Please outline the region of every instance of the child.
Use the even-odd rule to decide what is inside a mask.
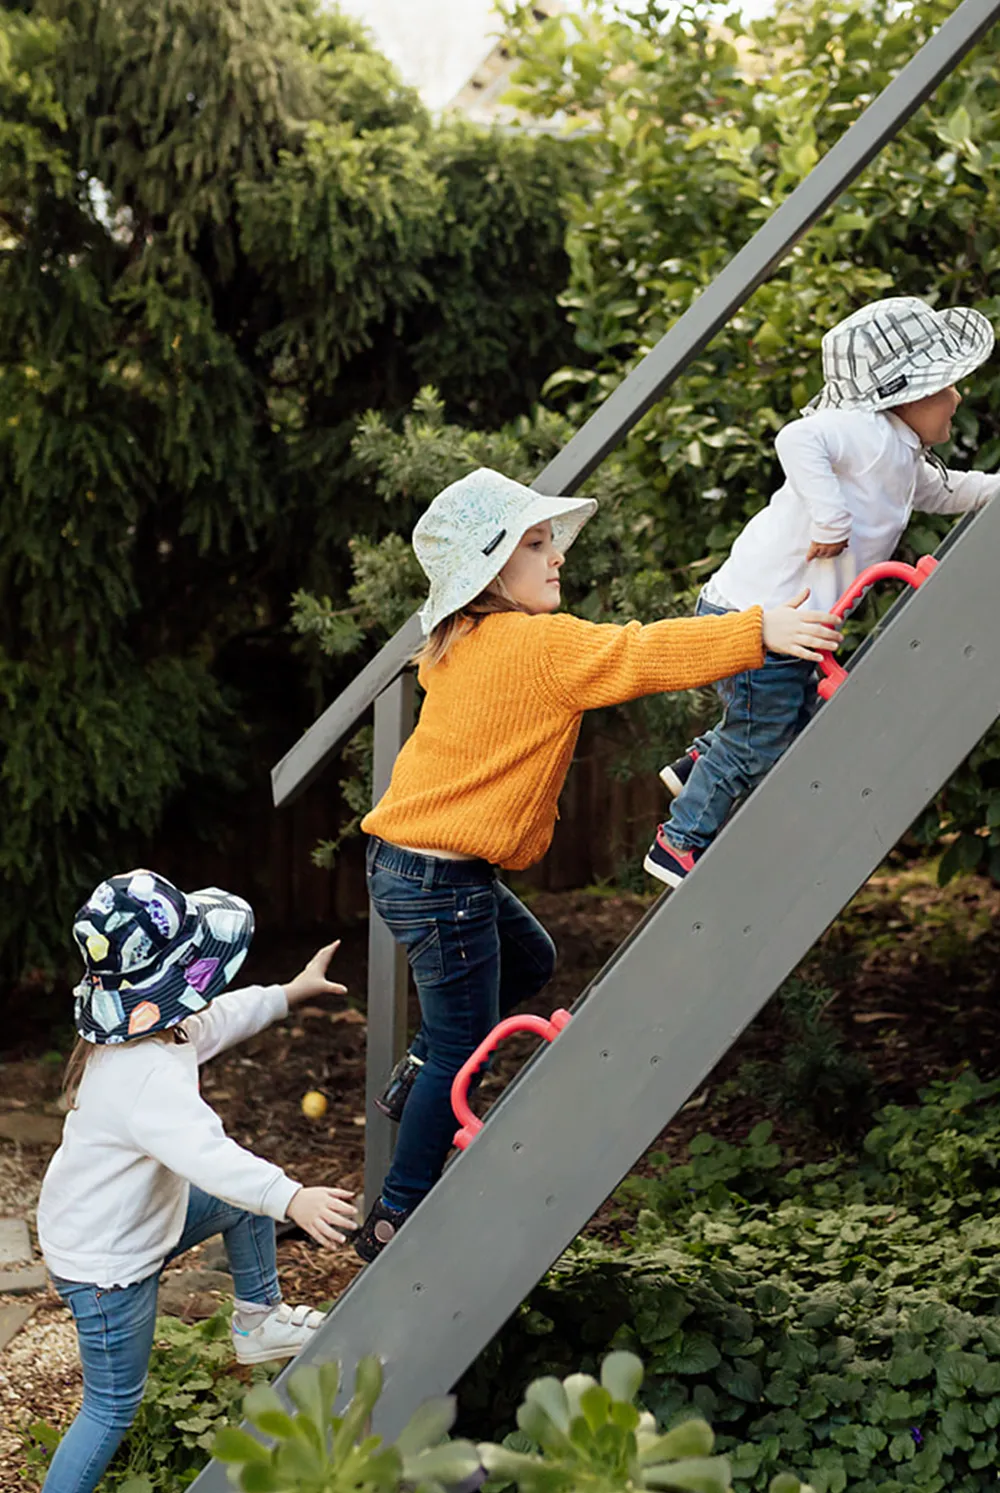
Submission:
[[[418,724],[396,761],[389,789],[361,826],[371,837],[367,858],[371,904],[409,955],[421,1008],[421,1031],[380,1102],[401,1121],[394,1163],[353,1244],[363,1259],[374,1258],[433,1185],[442,1170],[456,1126],[449,1101],[453,1076],[502,1014],[538,993],[552,975],[556,951],[545,930],[496,876],[496,866],[518,871],[541,859],[552,837],[558,797],[572,757],[583,711],[666,690],[690,688],[762,664],[765,648],[814,661],[841,641],[830,617],[795,610],[804,598],[765,614],[758,606],[727,618],[667,620],[650,624],[598,625],[558,612],[563,554],[597,506],[590,500],[545,497],[489,469],[480,469],[440,493],[414,529],[414,550],[431,584],[421,615],[426,642],[417,659],[426,695]]]
[[[78,1084],[61,1143],[46,1172],[38,1210],[39,1243],[56,1287],[76,1321],[85,1384],[82,1408],[54,1454],[43,1493],[91,1493],[100,1480],[141,1401],[153,1337],[158,1283],[162,1268],[184,1250],[221,1232],[232,1270],[236,1298],[232,1332],[236,1358],[244,1364],[294,1356],[312,1337],[323,1316],[307,1308],[282,1306],[276,1272],[274,1219],[292,1218],[323,1245],[341,1244],[357,1213],[341,1188],[305,1187],[226,1137],[218,1118],[198,1094],[198,1064],[285,1016],[290,1007],[325,993],[344,993],[325,977],[336,943],[321,949],[288,985],[221,993],[242,964],[253,933],[253,913],[245,901],[213,888],[186,895],[162,877],[143,869],[104,880],[77,914],[73,930],[87,969],[75,992],[75,1022],[80,1038],[67,1071],[68,1094]]]
[[[736,541],[729,558],[702,590],[695,615],[720,617],[752,604],[776,607],[807,586],[818,606],[829,609],[862,569],[891,557],[915,509],[952,515],[984,505],[1000,488],[1000,476],[947,470],[930,448],[948,439],[960,396],[954,385],[988,358],[995,340],[989,322],[973,308],[952,308],[939,312],[913,297],[891,297],[860,308],[822,338],[824,388],[803,412],[809,418],[790,422],[777,435],[776,448],[786,479],[765,509],[753,517]],[[720,723],[660,775],[677,797],[643,864],[648,873],[676,887],[720,830],[735,802],[753,789],[808,722],[817,705],[814,667],[769,653],[763,665],[725,679],[717,687],[725,712]]]

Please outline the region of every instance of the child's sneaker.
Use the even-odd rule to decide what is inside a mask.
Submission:
[[[236,1359],[243,1364],[252,1364],[293,1357],[311,1340],[324,1319],[324,1314],[303,1305],[292,1307],[283,1303],[270,1312],[251,1330],[241,1329],[233,1322],[232,1337]]]
[[[688,780],[699,755],[697,749],[692,747],[684,755],[661,769],[659,776],[674,798],[680,795]]]
[[[409,1216],[407,1212],[390,1206],[378,1199],[369,1212],[362,1226],[353,1236],[352,1243],[355,1251],[364,1262],[371,1263],[391,1241]]]
[[[408,1051],[395,1066],[383,1091],[374,1101],[375,1107],[392,1120],[398,1123],[414,1083],[423,1065],[423,1061]]]
[[[657,835],[644,861],[644,870],[661,881],[672,887],[677,887],[694,868],[695,858],[692,852],[683,852],[670,846],[664,835],[664,826],[657,830]]]

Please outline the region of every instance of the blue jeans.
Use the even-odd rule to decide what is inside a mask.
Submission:
[[[818,705],[814,663],[767,652],[763,667],[723,679],[715,686],[725,709],[721,722],[694,743],[700,754],[681,795],[675,800],[664,829],[668,841],[678,850],[700,852],[710,844],[725,822],[735,803],[753,790],[810,720]],[[696,615],[726,615],[726,610],[699,598]]]
[[[76,1324],[84,1383],[83,1405],[55,1451],[42,1493],[93,1493],[136,1414],[143,1395],[154,1331],[160,1270],[126,1287],[103,1288],[53,1277],[54,1285],[72,1312]],[[277,1276],[274,1221],[234,1207],[191,1186],[183,1235],[163,1263],[168,1264],[187,1249],[218,1233],[223,1236],[233,1276],[236,1299],[273,1306],[281,1300]]]
[[[555,967],[556,949],[547,932],[484,861],[451,861],[420,855],[372,837],[367,850],[368,885],[373,907],[408,955],[420,1005],[421,1026],[409,1050],[424,1061],[403,1110],[393,1162],[381,1190],[384,1203],[409,1212],[426,1195],[440,1175],[458,1125],[449,1102],[453,1077],[491,1029],[514,1007],[536,995],[549,980]]]

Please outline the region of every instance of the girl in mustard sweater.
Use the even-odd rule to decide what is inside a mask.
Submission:
[[[624,702],[647,694],[701,686],[763,664],[765,649],[814,661],[841,642],[835,617],[798,610],[808,593],[765,614],[759,606],[725,616],[599,626],[558,611],[563,555],[597,507],[593,500],[545,497],[489,469],[480,469],[448,487],[434,500],[413,531],[414,550],[431,584],[421,616],[426,641],[417,659],[424,700],[418,724],[397,758],[389,789],[361,826],[370,835],[366,867],[372,904],[407,953],[420,1002],[421,1028],[378,1104],[401,1124],[392,1168],[353,1243],[363,1259],[373,1260],[440,1176],[454,1131],[449,1089],[459,1068],[502,1016],[540,991],[554,971],[555,947],[542,926],[498,878],[495,869],[521,870],[540,860],[552,838],[558,798],[572,758],[583,711]]]

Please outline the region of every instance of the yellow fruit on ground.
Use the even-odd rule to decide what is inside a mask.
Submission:
[[[320,1092],[313,1089],[305,1093],[301,1101],[302,1112],[310,1119],[318,1119],[325,1114],[328,1106],[326,1097]]]

